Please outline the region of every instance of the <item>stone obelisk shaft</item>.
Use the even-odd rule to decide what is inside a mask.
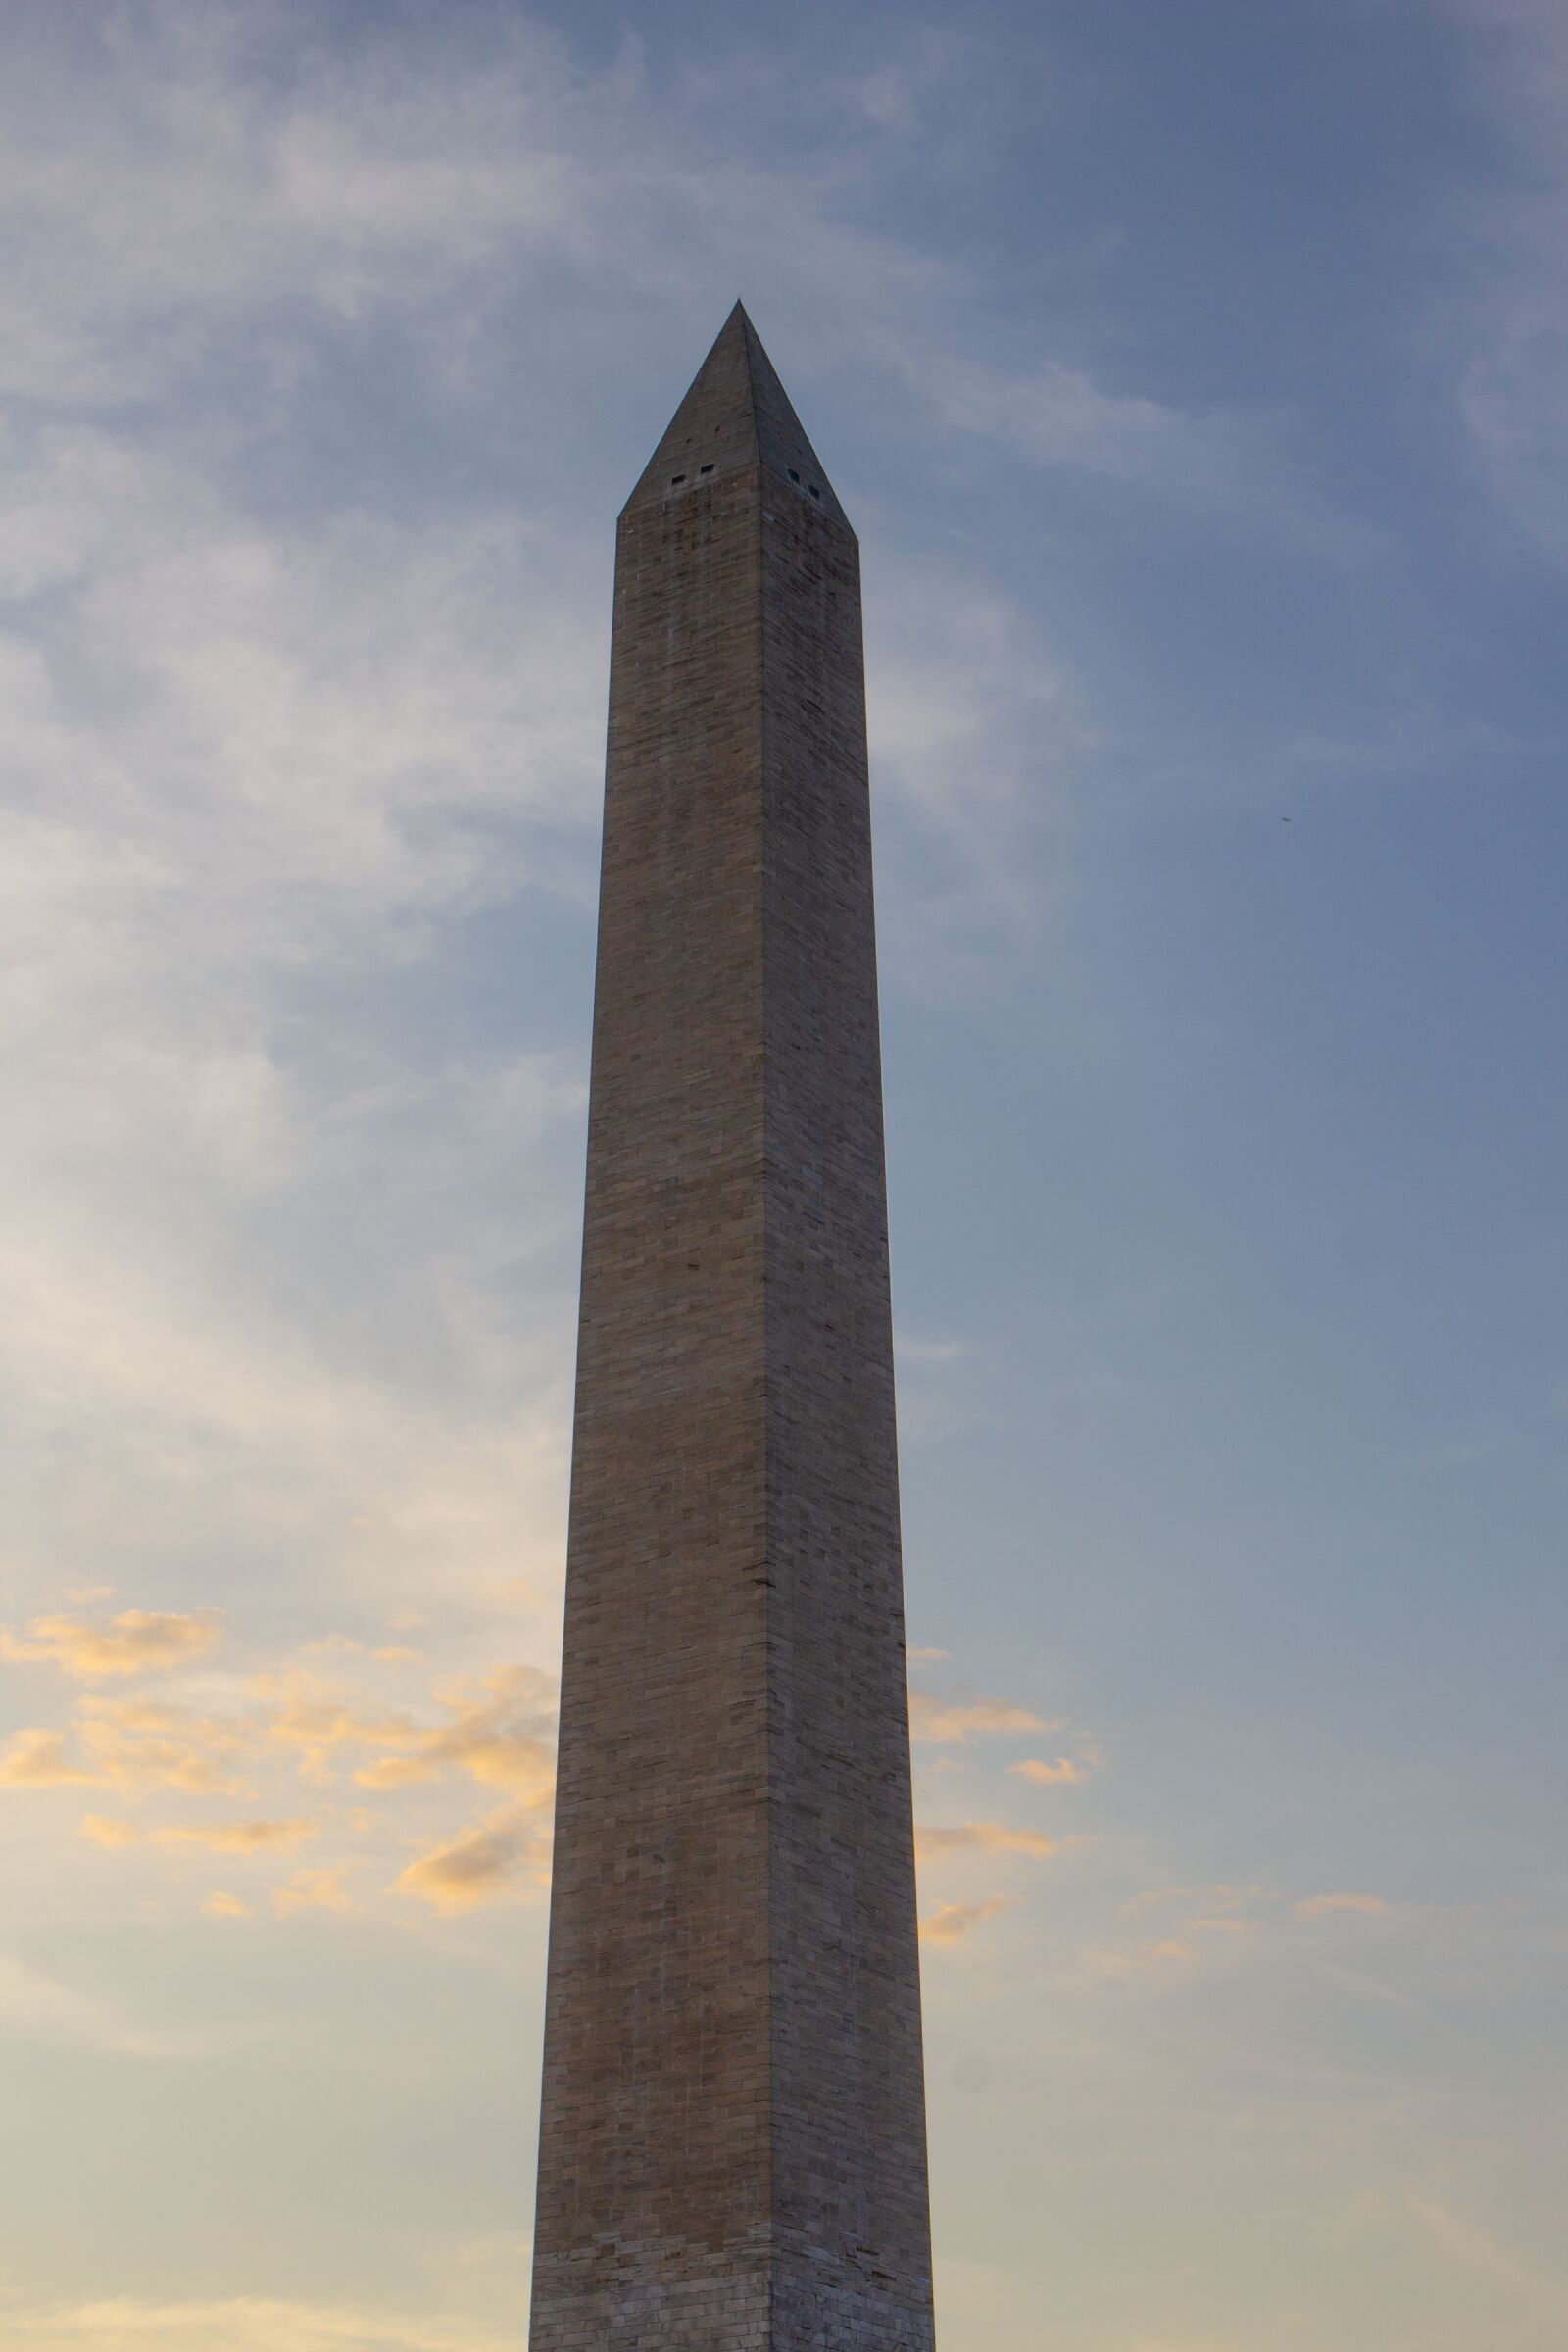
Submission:
[[[858,544],[761,349],[737,306],[619,522],[570,1529],[531,2352],[928,2352],[933,2342]]]

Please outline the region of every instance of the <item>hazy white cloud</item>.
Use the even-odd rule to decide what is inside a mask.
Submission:
[[[1221,403],[1196,409],[1161,401],[1133,388],[1110,389],[1087,368],[1047,355],[1030,368],[1008,368],[971,354],[926,352],[908,366],[910,377],[936,406],[946,435],[988,438],[1041,468],[1067,469],[1138,493],[1140,498],[1208,512],[1232,528],[1255,531],[1334,557],[1364,559],[1375,542],[1368,528],[1337,504],[1293,446],[1292,419]]]
[[[0,2033],[11,2030],[28,2041],[60,2042],[145,2059],[173,2059],[195,2055],[198,2045],[194,2039],[144,2030],[128,2019],[115,2002],[67,1984],[8,1952],[0,1951]]]
[[[917,1366],[942,1366],[961,1361],[972,1352],[971,1343],[952,1338],[942,1339],[900,1331],[895,1336],[896,1350],[900,1363]]]
[[[1413,2198],[1411,2208],[1433,2239],[1456,2262],[1488,2276],[1510,2293],[1568,2326],[1568,2276],[1543,2274],[1481,2229],[1435,2202]]]
[[[993,581],[906,558],[881,577],[874,548],[867,555],[866,616],[868,727],[878,793],[907,820],[896,835],[879,835],[879,863],[896,878],[880,925],[902,986],[951,986],[955,959],[972,957],[978,934],[993,942],[999,925],[1018,934],[1040,923],[1052,902],[1041,848],[1050,847],[1058,876],[1065,872],[1072,789],[1095,739],[1095,725],[1079,705],[1059,653],[1044,640],[1039,624]],[[922,1353],[919,1337],[898,1341],[906,1366],[929,1373],[949,1359]]]

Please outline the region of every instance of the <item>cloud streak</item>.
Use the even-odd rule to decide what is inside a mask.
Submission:
[[[398,1876],[394,1890],[448,1913],[465,1912],[529,1886],[535,1890],[548,1884],[550,1838],[534,1812],[518,1805],[498,1808],[485,1821],[415,1860]]]
[[[1017,1828],[994,1821],[973,1821],[950,1826],[916,1825],[915,1843],[917,1858],[926,1859],[964,1852],[1011,1852],[1044,1859],[1080,1840],[1052,1838],[1028,1828]]]
[[[74,1679],[89,1681],[166,1671],[187,1665],[210,1650],[220,1637],[221,1621],[217,1611],[160,1613],[132,1609],[103,1622],[62,1614],[34,1618],[19,1638],[0,1626],[0,1657],[14,1662],[44,1661]]]
[[[1003,1698],[980,1696],[944,1699],[926,1691],[912,1690],[909,1698],[911,1738],[916,1741],[936,1745],[966,1745],[975,1738],[1019,1736],[1052,1728],[1029,1708]]]
[[[997,1916],[1007,1907],[1011,1897],[997,1895],[984,1900],[970,1903],[951,1902],[940,1905],[919,1920],[919,1936],[920,1943],[938,1948],[950,1948],[965,1940],[974,1928]]]

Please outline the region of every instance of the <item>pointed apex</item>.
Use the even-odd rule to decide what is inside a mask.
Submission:
[[[758,466],[778,479],[778,490],[807,499],[846,530],[850,525],[741,300],[737,300],[626,505],[630,513],[716,482],[723,475]]]

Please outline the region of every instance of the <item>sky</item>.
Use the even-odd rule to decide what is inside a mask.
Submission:
[[[740,294],[862,539],[882,976],[940,2340],[945,2352],[1552,2352],[1568,2337],[1568,18],[1558,0],[10,0],[0,87],[0,2328],[10,2352],[514,2352],[524,2342],[613,515]]]

